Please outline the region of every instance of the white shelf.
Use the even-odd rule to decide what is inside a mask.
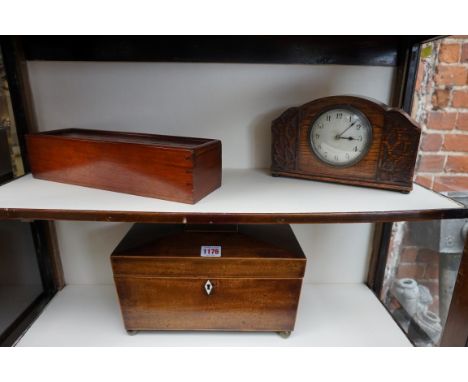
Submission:
[[[116,293],[113,285],[69,285],[57,294],[19,342],[16,346],[411,346],[409,341],[371,291],[364,284],[303,284],[295,330],[287,340],[274,333],[208,332],[141,332],[134,336],[129,336],[124,329]]]
[[[297,222],[388,221],[409,218],[439,218],[451,213],[450,217],[458,217],[466,213],[460,204],[445,197],[415,184],[413,192],[406,194],[397,192],[303,180],[270,176],[266,170],[223,170],[223,186],[194,205],[173,202],[35,179],[30,174],[0,187],[0,217],[77,220],[190,222],[197,217],[198,221],[205,219],[215,222],[222,222],[228,215],[247,218],[252,222],[260,222],[264,221],[293,223]]]

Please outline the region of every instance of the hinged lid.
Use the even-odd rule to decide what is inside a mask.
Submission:
[[[135,224],[115,250],[111,256],[114,276],[195,277],[238,277],[291,278],[304,277],[306,259],[289,225],[246,225],[220,226],[160,225]],[[213,254],[204,256],[202,251],[208,247]]]

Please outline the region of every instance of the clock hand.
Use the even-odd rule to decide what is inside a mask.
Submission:
[[[355,121],[342,132],[336,136],[336,139],[340,139],[343,134],[353,126],[354,126],[354,124],[358,122],[358,119],[355,120]]]
[[[337,137],[337,139],[341,139],[354,140],[358,140],[357,138],[351,137],[343,137],[339,136],[341,137]]]

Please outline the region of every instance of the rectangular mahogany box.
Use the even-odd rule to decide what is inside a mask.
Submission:
[[[34,177],[47,180],[96,188],[193,204],[221,186],[221,144],[220,140],[146,134],[77,129],[65,129],[36,134],[27,135],[27,145],[31,170]]]
[[[286,334],[294,329],[297,309],[306,263],[306,259],[289,225],[254,225],[210,226],[135,224],[110,257],[125,327],[128,331],[149,330],[213,330],[236,331],[276,331]]]

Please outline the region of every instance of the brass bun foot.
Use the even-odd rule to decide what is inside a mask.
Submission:
[[[291,331],[280,331],[278,332],[277,332],[279,336],[285,339],[289,338],[291,334]]]

